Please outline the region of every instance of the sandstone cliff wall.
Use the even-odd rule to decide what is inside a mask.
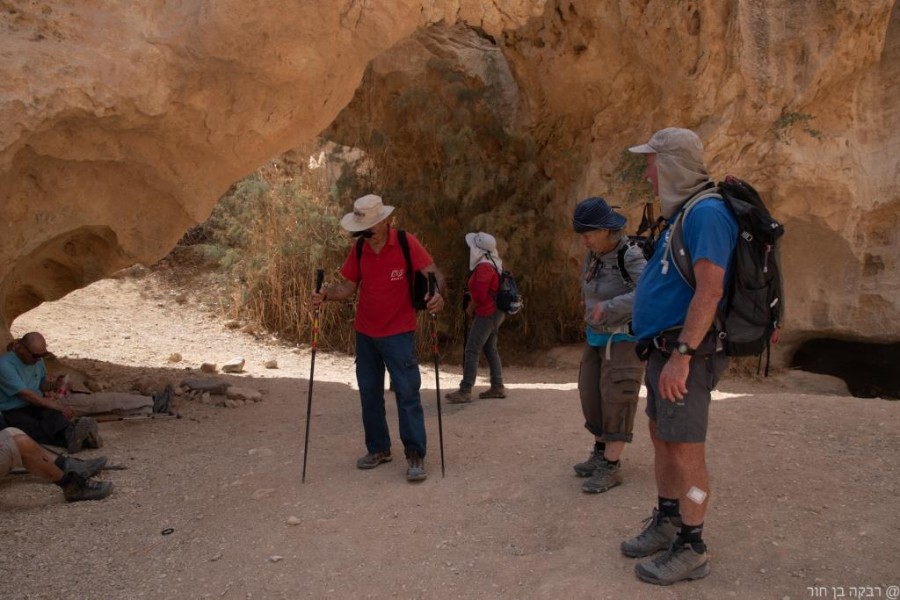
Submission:
[[[204,220],[226,188],[270,158],[313,138],[328,125],[351,98],[368,63],[380,53],[433,22],[464,20],[493,33],[519,24],[542,9],[544,2],[403,1],[381,2],[267,2],[248,0],[116,2],[112,0],[5,0],[0,3],[0,275],[0,333],[20,313],[136,262],[151,263],[165,255],[189,226]]]
[[[797,339],[824,334],[879,340],[897,340],[900,201],[900,11],[893,1],[752,0],[606,1],[465,1],[311,2],[279,3],[251,1],[182,2],[151,0],[135,5],[103,0],[37,1],[0,0],[0,257],[0,332],[19,313],[135,262],[150,263],[164,255],[189,226],[204,219],[226,187],[270,158],[317,136],[350,104],[370,64],[373,83],[393,72],[415,72],[410,44],[424,45],[439,54],[455,43],[452,60],[468,64],[465,77],[497,83],[498,71],[479,70],[477,52],[465,54],[444,28],[467,24],[504,59],[502,103],[510,110],[500,126],[532,151],[513,152],[538,166],[528,177],[553,182],[542,195],[547,205],[528,208],[565,235],[570,207],[587,193],[628,194],[639,182],[620,177],[629,164],[621,151],[661,127],[675,124],[695,128],[706,141],[710,167],[716,177],[732,171],[757,183],[788,227],[784,260],[789,281],[788,322]],[[560,252],[577,253],[563,242]]]

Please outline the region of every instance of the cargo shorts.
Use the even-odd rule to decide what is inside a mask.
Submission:
[[[17,446],[13,438],[14,435],[24,435],[24,432],[16,428],[11,428],[0,429],[0,479],[14,469],[23,467],[20,454]]]
[[[617,342],[609,346],[609,358],[607,358],[607,346],[597,347],[586,344],[580,364],[578,386],[586,428],[603,442],[625,441],[631,443],[633,436],[633,428],[641,382],[645,368],[635,354],[635,344],[631,342]]]
[[[708,427],[711,392],[715,387],[728,366],[728,359],[723,352],[699,353],[690,359],[687,392],[681,401],[672,402],[663,398],[659,392],[659,380],[661,372],[670,355],[654,349],[648,356],[646,373],[647,401],[646,415],[656,424],[656,437],[663,441],[677,443],[701,443],[705,442]]]

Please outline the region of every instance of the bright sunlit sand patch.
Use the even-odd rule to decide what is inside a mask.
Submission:
[[[712,393],[712,400],[716,401],[721,400],[726,400],[743,397],[749,396],[749,394],[743,394],[722,392],[715,389]]]
[[[508,389],[538,389],[564,391],[577,390],[577,382],[538,383],[526,383],[519,382],[515,383],[505,383],[504,387]]]

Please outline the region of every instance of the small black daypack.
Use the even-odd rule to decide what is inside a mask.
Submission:
[[[426,276],[419,271],[413,271],[411,260],[410,250],[405,230],[397,229],[398,240],[406,263],[406,276],[409,286],[411,301],[414,309],[418,311],[427,309],[427,303],[424,299],[428,292],[428,281]],[[363,248],[364,238],[359,238],[356,243],[356,255],[358,266],[361,259]]]
[[[656,243],[665,220],[661,216],[654,220],[652,202],[645,203],[641,222],[635,235],[629,235],[626,243],[617,251],[617,266],[623,280],[629,287],[634,288],[637,284],[628,272],[625,266],[625,255],[631,247],[639,247],[643,253],[644,259],[649,261],[655,248]]]
[[[498,309],[510,315],[515,315],[523,309],[524,302],[519,292],[518,285],[511,271],[498,269],[496,264],[491,257],[489,253],[484,254],[491,262],[499,275],[499,284],[497,293],[495,297],[495,302]]]
[[[760,195],[750,184],[731,175],[713,189],[704,192],[689,201],[674,223],[670,251],[670,256],[679,274],[693,288],[696,284],[692,260],[683,240],[683,221],[696,203],[705,198],[721,198],[738,223],[738,239],[732,261],[732,275],[714,326],[728,356],[760,356],[765,349],[767,354],[766,375],[769,369],[770,340],[774,330],[780,326],[783,307],[783,283],[781,274],[779,242],[784,232],[784,226],[772,217]]]
[[[621,277],[625,284],[634,289],[637,283],[628,271],[626,267],[626,255],[629,250],[634,247],[640,248],[644,256],[645,260],[649,258],[647,250],[649,244],[647,238],[643,236],[633,236],[629,235],[626,243],[619,248],[617,252],[617,267]]]

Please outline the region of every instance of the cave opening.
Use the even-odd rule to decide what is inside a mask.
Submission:
[[[791,362],[792,367],[815,373],[831,375],[840,378],[846,382],[850,392],[854,397],[871,398],[900,399],[900,343],[876,343],[828,338],[818,338],[804,342],[793,355]]]

